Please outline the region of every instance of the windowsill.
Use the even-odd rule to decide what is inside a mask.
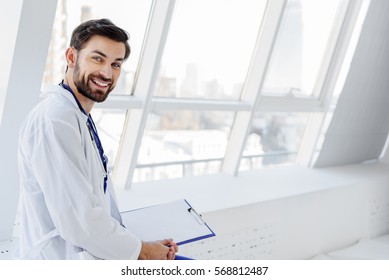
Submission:
[[[117,196],[120,210],[124,211],[185,198],[195,207],[197,211],[202,213],[226,209],[260,202],[264,202],[288,197],[302,195],[314,192],[323,191],[339,187],[352,185],[387,175],[389,164],[376,162],[352,165],[315,169],[300,167],[281,167],[241,172],[237,177],[225,174],[209,175],[139,183],[133,183],[131,190],[117,190]]]

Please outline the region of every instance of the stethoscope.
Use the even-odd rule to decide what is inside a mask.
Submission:
[[[90,114],[87,114],[76,97],[74,93],[70,87],[64,83],[63,79],[62,81],[59,85],[70,92],[75,100],[81,112],[87,116],[87,120],[86,124],[88,128],[91,139],[96,145],[96,147],[102,163],[104,172],[104,193],[106,192],[108,175],[107,171],[107,167],[108,159],[105,155],[104,152],[100,139],[98,135],[96,127]]]

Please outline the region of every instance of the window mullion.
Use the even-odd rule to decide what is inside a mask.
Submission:
[[[196,99],[180,98],[167,98],[153,97],[152,108],[157,111],[168,110],[181,110],[204,111],[249,111],[252,107],[246,102],[241,101],[217,100]]]
[[[269,60],[269,58],[273,48],[275,39],[279,28],[283,12],[285,8],[287,0],[278,0],[276,1],[269,1],[266,10],[260,31],[259,31],[257,43],[245,84],[242,94],[242,100],[249,103],[252,106],[250,111],[243,111],[237,112],[234,123],[232,128],[230,137],[222,167],[222,172],[236,175],[238,170],[241,156],[247,137],[251,122],[260,98],[260,92],[264,79]]]
[[[347,1],[339,12],[340,13],[339,20],[335,23],[334,34],[331,39],[323,60],[322,69],[319,74],[316,83],[316,87],[320,94],[320,100],[324,111],[327,111],[330,105],[336,83],[337,83],[338,79],[349,44],[363,0],[358,0],[354,1]]]
[[[147,32],[139,65],[138,74],[134,89],[134,96],[141,100],[143,107],[139,109],[135,109],[128,111],[118,152],[113,175],[113,181],[117,187],[126,188],[130,187],[134,170],[136,165],[138,153],[143,135],[148,115],[151,109],[152,97],[158,75],[159,67],[173,11],[175,0],[157,0],[154,1]]]
[[[285,97],[261,96],[261,100],[257,107],[257,111],[264,112],[319,112],[323,111],[322,106],[320,102],[317,98],[307,98]]]
[[[315,114],[311,116],[303,140],[302,145],[297,158],[297,163],[303,166],[307,166],[311,165],[314,157],[316,147],[322,131],[325,118],[326,115],[330,109],[331,102],[335,87],[339,79],[339,74],[342,68],[344,61],[359,13],[363,0],[359,0],[357,1],[348,1],[347,6],[341,10],[342,15],[337,27],[337,32],[333,39],[332,46],[327,56],[327,63],[325,69],[323,69],[319,75],[318,80],[315,84],[320,84],[320,107],[322,108],[323,114]]]
[[[143,108],[143,104],[141,99],[138,98],[131,95],[113,95],[113,94],[108,96],[108,97],[104,102],[95,104],[94,108],[113,109],[139,109]]]

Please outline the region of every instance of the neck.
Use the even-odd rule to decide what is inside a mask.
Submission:
[[[89,115],[95,103],[95,102],[86,97],[80,93],[79,92],[77,89],[77,88],[72,79],[68,79],[68,77],[65,77],[64,82],[67,86],[68,85],[73,92],[75,96],[81,105],[87,115]]]

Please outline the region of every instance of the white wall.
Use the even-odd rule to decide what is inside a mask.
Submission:
[[[0,34],[7,40],[2,40],[2,43],[0,45],[0,63],[1,67],[0,68],[0,124],[1,122],[1,117],[6,94],[6,90],[8,82],[9,75],[11,67],[12,61],[16,38],[22,4],[22,0],[16,0],[9,3],[7,3],[7,8],[3,7],[0,11]]]
[[[389,229],[389,216],[387,207],[389,203],[389,178],[383,179],[374,179],[369,183],[364,183],[341,187],[341,188],[267,202],[254,204],[242,207],[207,213],[204,216],[209,224],[213,226],[218,235],[214,240],[210,239],[198,244],[194,244],[180,250],[196,258],[204,259],[308,259],[335,250],[351,246],[361,239],[377,235],[387,234]],[[382,212],[374,213],[377,209]]]
[[[389,23],[387,15],[389,11],[389,2],[384,0],[372,0],[370,4],[355,51],[343,88],[335,109],[331,122],[327,131],[321,151],[315,165],[319,167],[349,164],[375,159],[380,156],[388,135],[389,127],[389,112],[388,108],[389,100],[388,90],[389,86],[389,69],[388,65],[389,57],[389,39],[387,35],[389,31]]]
[[[9,60],[6,61],[5,74],[9,73],[8,80],[1,80],[2,85],[5,89],[0,96],[3,108],[0,112],[0,154],[2,159],[0,163],[0,176],[1,180],[0,191],[0,241],[11,238],[13,230],[19,190],[19,178],[17,164],[17,148],[19,128],[22,121],[35,104],[39,101],[39,95],[48,49],[56,6],[56,1],[36,0],[32,1],[23,1],[20,7],[21,1],[11,2],[2,6],[2,16],[5,12],[4,18],[0,22],[3,26],[15,32],[13,25],[17,26],[16,42],[12,40],[15,34],[11,34],[11,41],[6,46],[5,52],[0,55],[13,57],[11,66]]]

